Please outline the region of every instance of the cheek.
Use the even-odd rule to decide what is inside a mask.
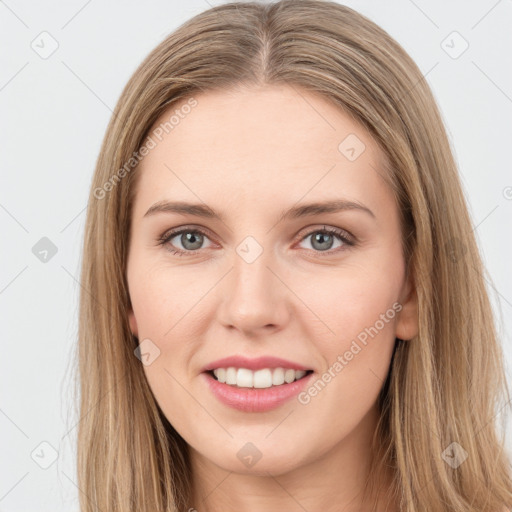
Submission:
[[[325,277],[317,276],[315,280],[315,286],[308,294],[308,305],[312,311],[318,312],[318,316],[329,330],[322,329],[324,336],[309,330],[310,338],[315,341],[316,349],[321,355],[326,368],[330,368],[341,356],[345,378],[356,378],[360,374],[368,375],[371,369],[383,381],[387,372],[395,340],[395,324],[401,306],[398,302],[402,277],[400,262],[392,253],[390,259],[376,257],[372,265],[367,262],[363,265],[347,267]]]
[[[371,268],[365,267],[342,269],[338,273],[315,278],[315,287],[308,291],[308,305],[314,311],[319,311],[319,316],[334,332],[332,339],[344,339],[355,336],[365,328],[373,325],[398,301],[401,280],[400,275],[389,268],[381,269],[377,266]],[[394,309],[391,315],[393,320],[396,312]],[[387,327],[394,322],[386,322]]]
[[[395,322],[401,307],[397,301],[398,291],[395,278],[392,273],[368,272],[363,272],[341,273],[336,280],[325,281],[322,294],[322,280],[317,281],[316,293],[308,295],[308,305],[314,311],[319,311],[319,316],[332,332],[322,336],[311,337],[324,366],[317,377],[298,399],[317,422],[331,425],[333,432],[348,434],[368,412],[375,402],[387,376],[395,342]]]
[[[189,378],[185,361],[188,361],[196,348],[191,327],[194,323],[194,305],[205,292],[203,287],[194,284],[194,279],[185,279],[182,274],[171,269],[154,267],[132,275],[130,294],[133,309],[137,322],[140,343],[144,343],[152,358],[150,363],[143,366],[147,381],[158,404],[170,420],[175,421],[176,411],[186,411],[190,407],[189,398],[183,387]]]
[[[173,397],[179,400],[184,392],[178,382],[184,382],[191,378],[194,368],[186,364],[194,355],[202,338],[199,331],[204,328],[200,315],[207,302],[205,295],[215,282],[214,276],[204,274],[204,279],[198,279],[197,273],[169,267],[161,264],[150,266],[146,264],[133,269],[129,274],[130,297],[137,324],[140,343],[145,343],[148,350],[152,355],[152,362],[143,368],[150,386],[159,403]]]
[[[205,280],[197,279],[197,274],[180,271],[176,269],[159,266],[154,266],[148,269],[142,265],[137,269],[133,269],[129,281],[130,296],[139,331],[140,337],[153,337],[164,340],[170,338],[172,331],[188,314],[197,302],[205,293],[208,289],[208,282],[214,280],[205,275]]]

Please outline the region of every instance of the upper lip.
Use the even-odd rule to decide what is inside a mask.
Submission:
[[[210,371],[219,368],[226,368],[231,367],[240,368],[244,368],[252,370],[258,370],[266,368],[276,368],[280,367],[286,369],[304,370],[305,371],[310,370],[310,368],[295,362],[272,356],[263,356],[251,359],[243,356],[230,356],[211,362],[202,369],[202,372]]]

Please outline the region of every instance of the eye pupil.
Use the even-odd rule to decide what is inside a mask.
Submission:
[[[312,246],[320,250],[329,250],[332,246],[333,239],[332,235],[321,232],[317,232],[313,237],[313,239]],[[324,241],[328,238],[327,247],[321,245],[326,242]],[[315,247],[315,245],[318,241],[320,245],[320,247]]]
[[[202,244],[202,235],[196,232],[189,231],[182,234],[181,237],[181,242],[183,246],[187,249],[192,250],[196,250],[200,248]],[[186,245],[191,241],[192,247]]]

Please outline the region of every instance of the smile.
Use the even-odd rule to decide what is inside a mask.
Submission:
[[[289,369],[279,367],[275,368],[265,368],[254,371],[244,368],[227,367],[229,368],[216,368],[212,372],[217,381],[232,386],[242,388],[256,388],[261,389],[276,386],[280,386],[286,383],[289,384],[304,377],[310,371]]]
[[[255,371],[239,368],[229,367],[225,368],[218,368],[213,371],[206,371],[200,374],[213,396],[222,404],[245,413],[252,412],[265,412],[278,408],[294,398],[308,386],[314,373],[312,370],[307,371],[278,368],[273,369],[267,368]],[[221,377],[236,377],[236,384],[229,384],[221,381],[215,376],[214,371]],[[275,376],[278,383],[284,378],[284,383],[257,388],[254,384],[267,385],[272,377],[272,383]],[[286,372],[291,383],[286,381]],[[240,382],[246,386],[239,386]],[[226,370],[224,376],[222,370]],[[240,380],[237,379],[240,374]]]

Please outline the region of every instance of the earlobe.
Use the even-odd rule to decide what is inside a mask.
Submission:
[[[417,294],[411,278],[409,278],[404,290],[403,299],[400,303],[403,306],[397,316],[395,331],[395,337],[404,340],[410,340],[417,336],[419,331],[418,306]]]
[[[138,338],[138,331],[136,319],[133,310],[129,310],[128,314],[129,322],[130,329],[133,335]]]

